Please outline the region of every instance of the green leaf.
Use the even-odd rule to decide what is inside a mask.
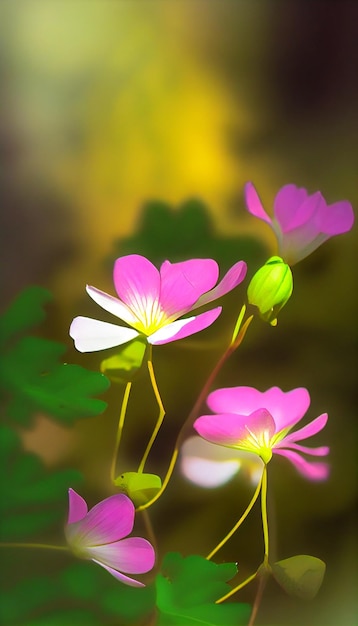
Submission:
[[[90,372],[76,365],[67,365],[59,362],[67,348],[58,343],[35,337],[22,337],[18,335],[44,320],[45,314],[43,307],[51,298],[51,293],[39,287],[30,287],[22,291],[0,318],[0,342],[2,349],[2,357],[0,365],[0,389],[7,404],[7,416],[23,425],[28,425],[33,414],[38,411],[43,411],[70,424],[76,419],[99,414],[106,408],[106,403],[91,396],[104,392],[109,387],[109,381],[102,373]]]
[[[157,606],[159,613],[158,626],[195,626],[199,624],[209,626],[232,626],[245,625],[250,613],[249,605],[239,603],[215,604],[217,600],[226,594],[230,589],[226,582],[235,576],[237,572],[237,567],[235,563],[216,564],[201,557],[195,555],[184,557],[177,553],[170,553],[165,556],[162,568],[162,573],[157,575],[156,579],[157,597]]]
[[[34,337],[24,337],[11,349],[5,353],[0,366],[0,384],[7,392],[9,399],[7,410],[9,417],[26,426],[35,412],[41,410],[69,424],[78,418],[97,415],[106,409],[106,402],[90,396],[102,393],[109,387],[109,381],[103,374],[96,372],[90,372],[79,366],[63,364],[58,362],[59,357],[64,353],[65,347],[57,343]]]
[[[45,289],[37,286],[31,286],[23,290],[0,317],[0,344],[10,340],[16,335],[25,331],[39,324],[45,319],[46,315],[43,306],[52,299],[51,293]]]
[[[161,488],[162,484],[160,477],[154,474],[133,472],[127,472],[122,474],[114,481],[115,485],[119,487],[122,492],[127,494],[129,498],[133,501],[136,507],[146,503],[152,499],[158,492]]]
[[[0,504],[0,527],[3,541],[21,540],[36,532],[41,531],[57,522],[63,523],[66,515],[67,505],[67,492],[69,487],[77,484],[81,478],[81,474],[74,470],[62,470],[50,473],[45,469],[42,463],[34,454],[22,452],[20,440],[18,436],[5,426],[0,426],[0,451],[6,449],[6,456],[1,457],[0,474],[1,493]]]
[[[173,262],[182,260],[186,258],[214,258],[219,264],[222,272],[226,270],[240,258],[246,261],[250,267],[256,267],[265,261],[268,253],[264,245],[255,238],[247,235],[230,237],[224,236],[217,232],[211,213],[202,201],[195,199],[189,199],[180,206],[173,207],[161,201],[150,201],[144,205],[138,227],[135,233],[128,238],[117,241],[114,253],[115,257],[132,253],[140,253],[150,259],[155,265],[159,265],[165,259],[169,259]],[[113,257],[108,261],[112,265]]]
[[[132,381],[138,371],[141,367],[147,347],[147,341],[143,338],[135,339],[127,344],[116,354],[103,360],[100,366],[101,372],[107,376],[111,381],[119,383]]]
[[[280,585],[288,594],[304,599],[312,599],[317,593],[322,584],[325,572],[326,566],[324,562],[318,558],[307,555],[298,555],[276,562],[272,567],[273,576]]]

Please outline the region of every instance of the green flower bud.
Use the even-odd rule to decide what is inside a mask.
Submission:
[[[288,301],[293,291],[293,279],[291,269],[280,257],[274,256],[269,259],[254,275],[249,285],[247,293],[249,305],[250,304],[258,307],[262,319],[274,326],[277,324],[277,316],[279,312]]]

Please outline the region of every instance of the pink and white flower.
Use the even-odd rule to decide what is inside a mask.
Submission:
[[[100,565],[120,581],[130,586],[143,587],[143,583],[124,574],[140,574],[148,572],[153,568],[155,561],[155,552],[151,544],[146,539],[137,537],[126,537],[132,532],[135,514],[135,508],[131,500],[124,494],[113,495],[100,502],[89,511],[85,500],[70,487],[69,492],[69,508],[68,521],[65,528],[65,533],[67,541],[74,554],[80,558],[89,559]]]
[[[277,237],[278,245],[278,253],[289,265],[293,265],[310,254],[323,243],[333,236],[347,232],[353,227],[354,215],[351,204],[345,200],[328,205],[323,196],[319,191],[309,195],[306,189],[290,184],[283,186],[277,194],[274,200],[274,215],[272,219],[266,212],[252,181],[245,184],[244,192],[247,209],[253,215],[266,222],[272,229]]]
[[[272,387],[263,393],[251,387],[238,387],[218,389],[210,394],[207,399],[207,404],[214,414],[201,416],[194,422],[194,428],[202,438],[215,444],[256,454],[267,464],[274,454],[286,457],[302,475],[311,480],[323,480],[328,477],[328,463],[307,461],[302,455],[317,457],[327,456],[330,449],[326,446],[311,448],[296,443],[321,431],[327,423],[328,415],[322,414],[304,427],[291,433],[291,429],[302,419],[310,404],[310,397],[306,388],[297,388],[285,393],[279,387]]]
[[[141,335],[147,338],[148,343],[155,345],[166,343],[187,337],[210,326],[221,313],[221,307],[217,307],[206,312],[183,319],[177,319],[190,312],[221,297],[239,285],[245,278],[247,267],[244,261],[237,262],[227,273],[216,287],[219,272],[217,263],[211,259],[194,259],[177,263],[164,262],[159,270],[145,257],[138,255],[128,255],[117,259],[114,266],[113,279],[118,298],[110,295],[94,287],[87,285],[86,290],[90,297],[100,306],[128,324],[129,328],[81,316],[74,318],[70,328],[70,335],[74,340],[76,348],[81,352],[96,351],[121,345]]]

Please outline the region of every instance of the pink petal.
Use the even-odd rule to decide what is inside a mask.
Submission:
[[[218,278],[218,265],[213,259],[194,259],[183,262],[171,264],[168,260],[163,263],[160,270],[161,282],[160,303],[161,307],[169,317],[173,316],[178,317],[191,309],[192,307],[203,294],[214,286]]]
[[[247,208],[250,213],[256,217],[264,221],[270,225],[272,224],[272,221],[264,209],[262,203],[256,190],[252,182],[247,182],[244,187],[244,195]]]
[[[200,306],[201,306],[221,297],[232,290],[244,280],[247,270],[247,264],[243,261],[239,261],[229,270],[217,286],[206,294],[202,295],[192,308],[192,310]]]
[[[163,344],[182,339],[198,332],[208,327],[217,319],[221,312],[222,307],[218,307],[216,308],[196,316],[173,322],[165,326],[154,333],[147,338],[149,343],[155,345]]]
[[[297,388],[287,392],[282,391],[279,387],[272,387],[263,393],[263,402],[261,405],[269,411],[273,417],[276,425],[276,433],[286,428],[292,428],[296,423],[300,421],[307,411],[310,405],[310,396],[308,390],[304,388]]]
[[[219,389],[208,395],[207,402],[209,408],[213,411],[219,413],[236,413],[242,415],[248,415],[260,408],[264,407],[273,416],[276,426],[276,432],[293,425],[301,419],[309,407],[310,399],[308,391],[303,388],[298,388],[285,393],[279,387],[273,387],[264,392],[260,392],[254,388],[245,386],[239,387],[225,388]]]
[[[121,257],[117,259],[114,266],[113,277],[115,288],[120,299],[131,309],[132,313],[141,319],[145,319],[146,313],[152,309],[154,303],[159,301],[160,293],[160,275],[158,270],[149,260],[142,256],[136,254]]]
[[[325,234],[332,236],[348,232],[352,228],[354,221],[354,215],[352,205],[347,201],[342,201],[329,205],[328,204],[322,223],[322,229]]]
[[[238,448],[242,447],[246,448],[245,442],[253,436],[259,437],[265,432],[269,440],[275,432],[275,423],[269,412],[264,409],[259,409],[250,415],[225,414],[205,415],[198,418],[193,425],[198,434],[210,442],[225,446]]]
[[[94,287],[87,285],[86,290],[89,296],[100,306],[105,310],[109,312],[130,325],[133,325],[133,323],[138,322],[138,318],[134,315],[128,307],[118,299]]]
[[[243,415],[248,415],[254,411],[262,405],[262,393],[251,387],[241,386],[239,387],[232,387],[219,389],[209,394],[207,398],[207,406],[213,411],[219,413],[235,413]]]
[[[322,446],[313,448],[293,443],[287,445],[284,439],[277,446],[277,448],[287,449],[297,451],[297,452],[307,454],[313,456],[326,456],[329,454],[330,450],[328,446]]]
[[[74,523],[79,521],[83,519],[87,515],[88,509],[86,501],[76,492],[71,488],[68,490],[69,502],[68,524]]]
[[[287,445],[288,443],[292,443],[303,440],[316,434],[322,430],[325,426],[327,422],[328,418],[328,414],[325,413],[316,418],[311,422],[297,431],[290,433],[282,440],[281,440],[280,444]]]
[[[94,546],[98,546],[119,540],[131,533],[134,523],[135,509],[131,500],[125,494],[116,494],[100,502],[89,511],[85,518],[73,525],[69,525],[67,529],[67,535],[71,544],[75,544],[82,549],[87,549]]]
[[[101,350],[121,345],[131,340],[139,335],[138,331],[128,328],[119,326],[82,316],[78,316],[72,321],[69,332],[70,336],[74,339],[76,349],[81,352],[89,352]]]
[[[274,201],[274,214],[276,219],[280,226],[281,231],[284,233],[288,230],[301,225],[303,223],[311,216],[314,211],[315,201],[314,196],[308,197],[307,191],[303,188],[299,188],[292,183],[281,188],[277,194]]]
[[[133,587],[145,587],[144,583],[143,583],[125,575],[112,568],[107,566],[100,562],[93,559],[93,562],[96,563],[102,567],[118,580],[123,583]]]
[[[273,453],[286,457],[296,468],[301,474],[310,480],[317,481],[325,480],[329,474],[329,465],[325,463],[315,462],[309,462],[304,459],[300,455],[295,452],[288,450],[281,450],[274,447]]]
[[[101,564],[129,574],[138,574],[145,573],[153,568],[155,561],[155,552],[151,544],[144,538],[133,537],[99,546],[88,547],[87,552],[90,558]]]

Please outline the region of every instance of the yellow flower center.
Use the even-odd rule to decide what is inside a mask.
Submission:
[[[141,300],[137,300],[135,304],[135,309],[133,306],[132,312],[136,315],[138,322],[133,323],[132,326],[141,333],[148,336],[168,324],[170,320],[165,312],[160,306],[158,300],[143,299]]]
[[[261,457],[265,464],[266,464],[271,460],[272,456],[272,441],[268,430],[264,430],[257,434],[251,431],[249,427],[245,426],[248,433],[248,438],[239,441],[236,447],[240,449],[249,451]]]

